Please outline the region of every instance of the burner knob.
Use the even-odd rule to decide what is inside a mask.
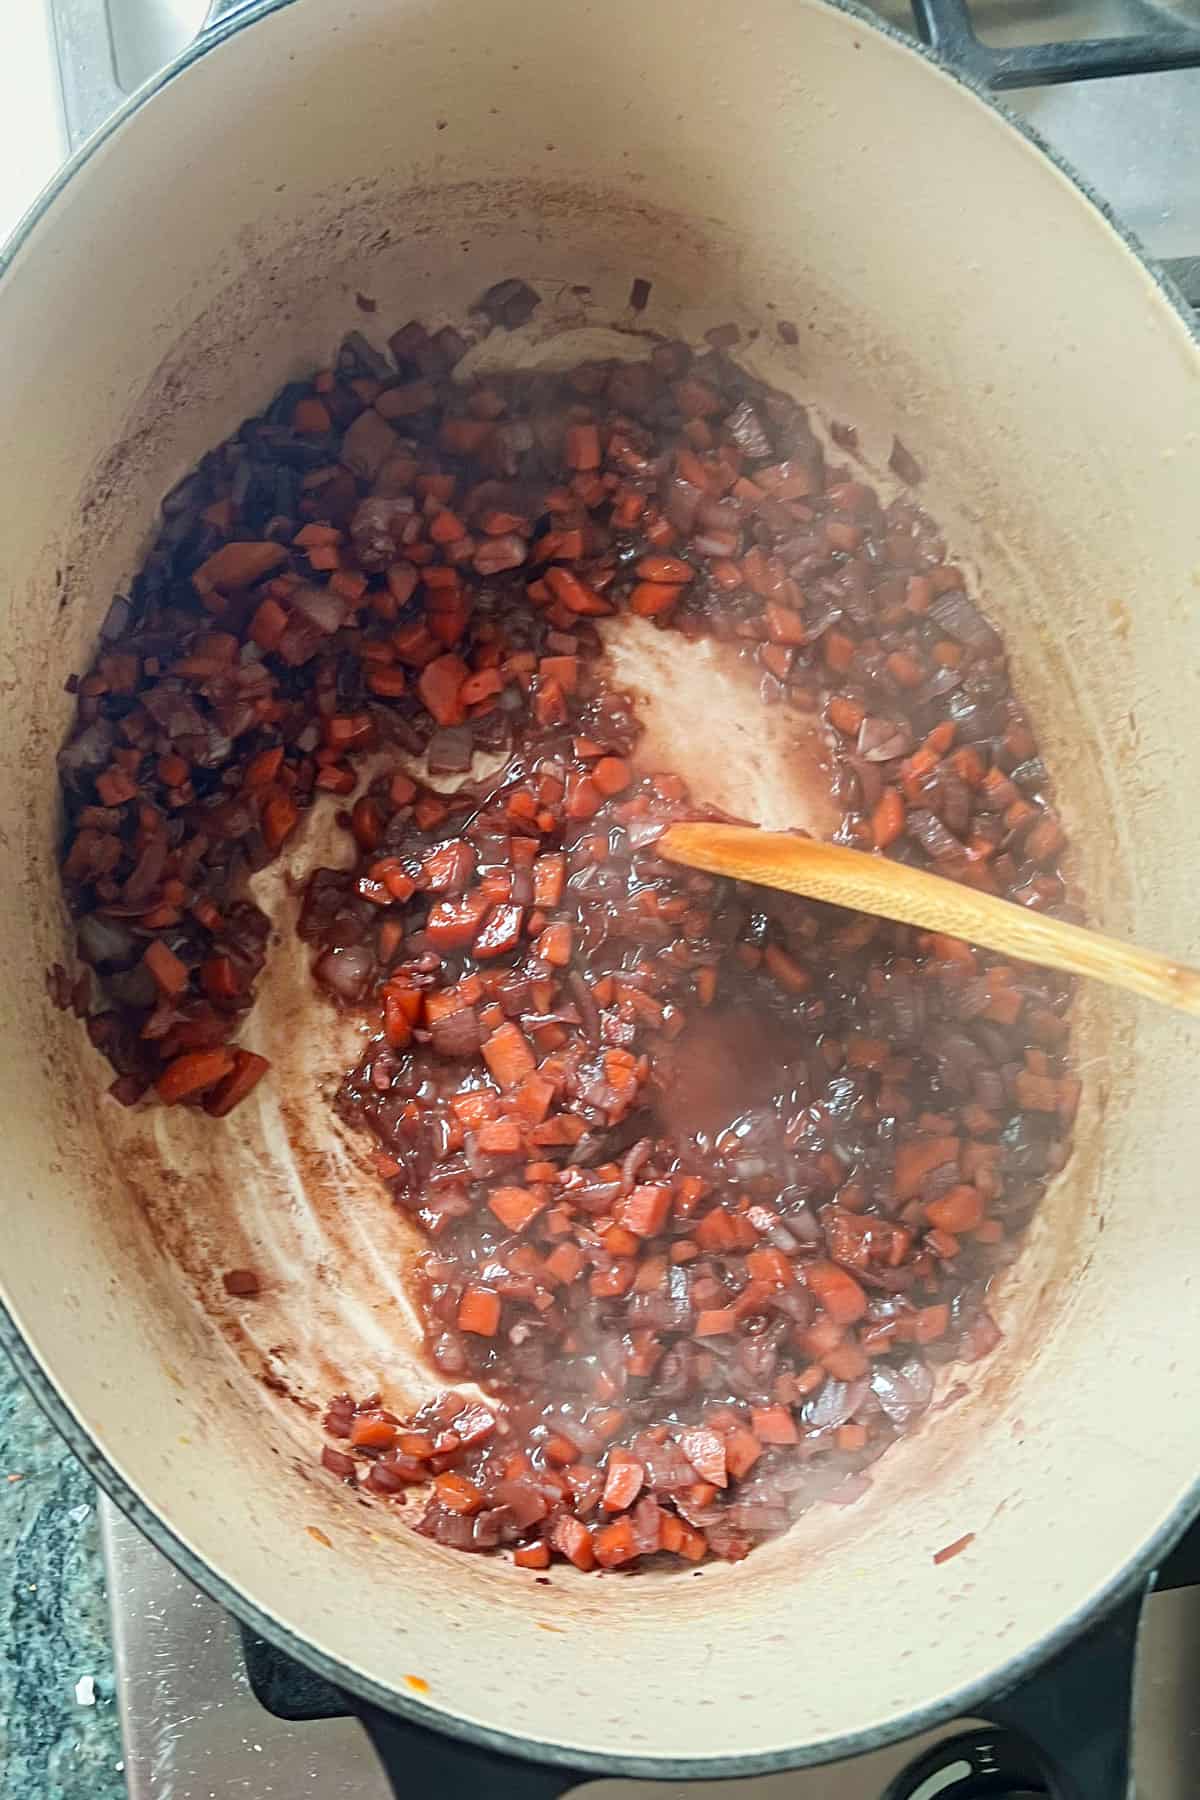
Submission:
[[[940,1742],[901,1773],[888,1788],[882,1800],[1046,1800],[1050,1793],[1039,1764],[1023,1740],[1012,1733],[998,1729],[979,1728]]]

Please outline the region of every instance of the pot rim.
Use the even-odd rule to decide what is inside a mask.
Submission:
[[[96,1482],[136,1526],[195,1586],[287,1655],[358,1697],[419,1727],[519,1761],[551,1766],[589,1777],[645,1777],[669,1780],[712,1780],[776,1773],[834,1762],[877,1751],[961,1717],[986,1714],[986,1702],[1017,1685],[1125,1599],[1152,1584],[1154,1573],[1200,1509],[1200,1476],[1156,1531],[1135,1550],[1111,1580],[1041,1637],[1004,1661],[992,1676],[969,1683],[889,1723],[787,1749],[703,1758],[650,1756],[582,1750],[505,1732],[439,1709],[390,1688],[306,1641],[209,1566],[117,1471],[26,1340],[0,1294],[0,1343],[37,1404]],[[1042,153],[1100,215],[1150,279],[1200,351],[1200,317],[1100,195],[1027,121],[1008,109],[983,83],[853,0],[817,0],[914,55],[967,90]],[[202,30],[194,41],[141,87],[74,152],[34,200],[0,248],[0,280],[63,188],[124,123],[210,50],[292,4],[294,0],[252,0]]]

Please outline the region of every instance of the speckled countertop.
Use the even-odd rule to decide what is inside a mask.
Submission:
[[[125,1800],[119,1728],[114,1697],[107,1607],[92,1481],[31,1402],[24,1388],[0,1352],[0,1790],[5,1800]]]

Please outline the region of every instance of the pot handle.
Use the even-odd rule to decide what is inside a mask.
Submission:
[[[123,86],[118,78],[109,0],[48,0],[49,16],[57,60],[67,143],[72,154],[124,104],[133,90]],[[258,0],[210,0],[193,42],[198,42],[206,32],[242,11],[248,11]],[[187,48],[186,40],[178,45],[179,52]]]
[[[1023,1682],[987,1705],[983,1715],[1021,1735],[1043,1761],[1055,1800],[1129,1800],[1131,1772],[1130,1755],[1137,1645],[1142,1610],[1150,1588],[1143,1587]]]
[[[442,1800],[477,1800],[486,1793],[488,1800],[554,1800],[590,1777],[578,1771],[521,1760],[482,1748],[414,1724],[358,1698],[346,1696],[364,1727],[397,1796],[432,1793]]]

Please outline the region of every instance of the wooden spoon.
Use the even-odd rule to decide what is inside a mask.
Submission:
[[[715,823],[682,823],[671,826],[656,846],[665,857],[699,870],[789,892],[972,942],[1017,959],[1096,979],[1200,1017],[1200,972],[1082,927],[1062,922],[939,876],[863,852],[786,833]]]

